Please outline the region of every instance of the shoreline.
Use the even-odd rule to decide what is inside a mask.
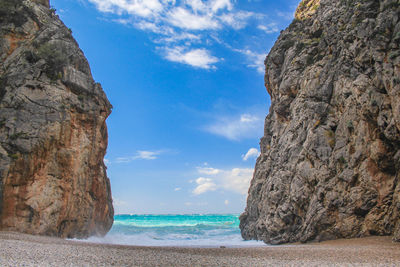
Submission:
[[[342,239],[315,243],[278,245],[274,246],[252,247],[201,248],[187,247],[151,247],[90,243],[83,241],[67,240],[53,237],[35,236],[12,232],[0,232],[0,266],[123,266],[187,266],[191,265],[198,266],[270,266],[274,265],[297,266],[341,266],[345,265],[360,266],[400,266],[400,243],[393,242],[390,237],[370,237],[355,239]]]

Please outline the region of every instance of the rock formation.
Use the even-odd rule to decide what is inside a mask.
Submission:
[[[93,81],[88,63],[68,29],[49,6],[48,0],[1,0],[0,5],[0,229],[19,231],[28,233],[80,238],[92,235],[104,235],[113,223],[113,211],[109,180],[106,175],[106,168],[103,161],[107,145],[107,130],[105,121],[112,109],[100,85]]]
[[[272,100],[269,114],[265,122],[265,133],[260,142],[261,154],[257,161],[249,192],[246,211],[240,216],[242,236],[246,239],[256,239],[275,244],[290,242],[357,237],[372,235],[394,235],[394,239],[400,240],[400,33],[400,0],[303,0],[298,7],[293,23],[281,34],[265,61],[266,68],[265,83]]]

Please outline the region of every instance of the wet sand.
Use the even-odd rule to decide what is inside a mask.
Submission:
[[[193,248],[171,247],[144,247],[111,245],[87,243],[78,241],[70,241],[56,238],[35,236],[11,232],[0,232],[0,266],[400,266],[400,243],[393,243],[390,237],[371,237],[359,239],[352,239],[329,241],[318,243],[299,244],[245,248]]]

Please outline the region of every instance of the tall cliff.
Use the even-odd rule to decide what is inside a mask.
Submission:
[[[83,237],[106,234],[113,222],[113,211],[110,185],[103,160],[107,145],[107,128],[105,122],[112,108],[100,85],[93,80],[88,62],[68,29],[49,6],[48,0],[1,0],[0,5],[0,229],[66,237]]]
[[[265,133],[260,142],[261,154],[257,161],[249,192],[246,211],[240,216],[242,236],[246,239],[257,239],[273,244],[302,241],[357,237],[372,235],[394,235],[394,239],[400,240],[400,27],[400,0],[303,0],[297,9],[294,21],[280,36],[265,61],[266,69],[265,84],[272,101],[269,114],[265,121]]]

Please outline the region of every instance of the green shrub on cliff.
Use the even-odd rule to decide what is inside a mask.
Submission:
[[[8,155],[11,159],[16,160],[20,157],[19,156],[17,153],[12,153],[14,154],[10,154]]]
[[[62,78],[62,74],[63,68],[68,64],[68,58],[62,48],[54,44],[50,43],[46,43],[42,45],[37,49],[37,57],[46,61],[46,66],[44,71],[48,77],[52,80],[57,80]]]

